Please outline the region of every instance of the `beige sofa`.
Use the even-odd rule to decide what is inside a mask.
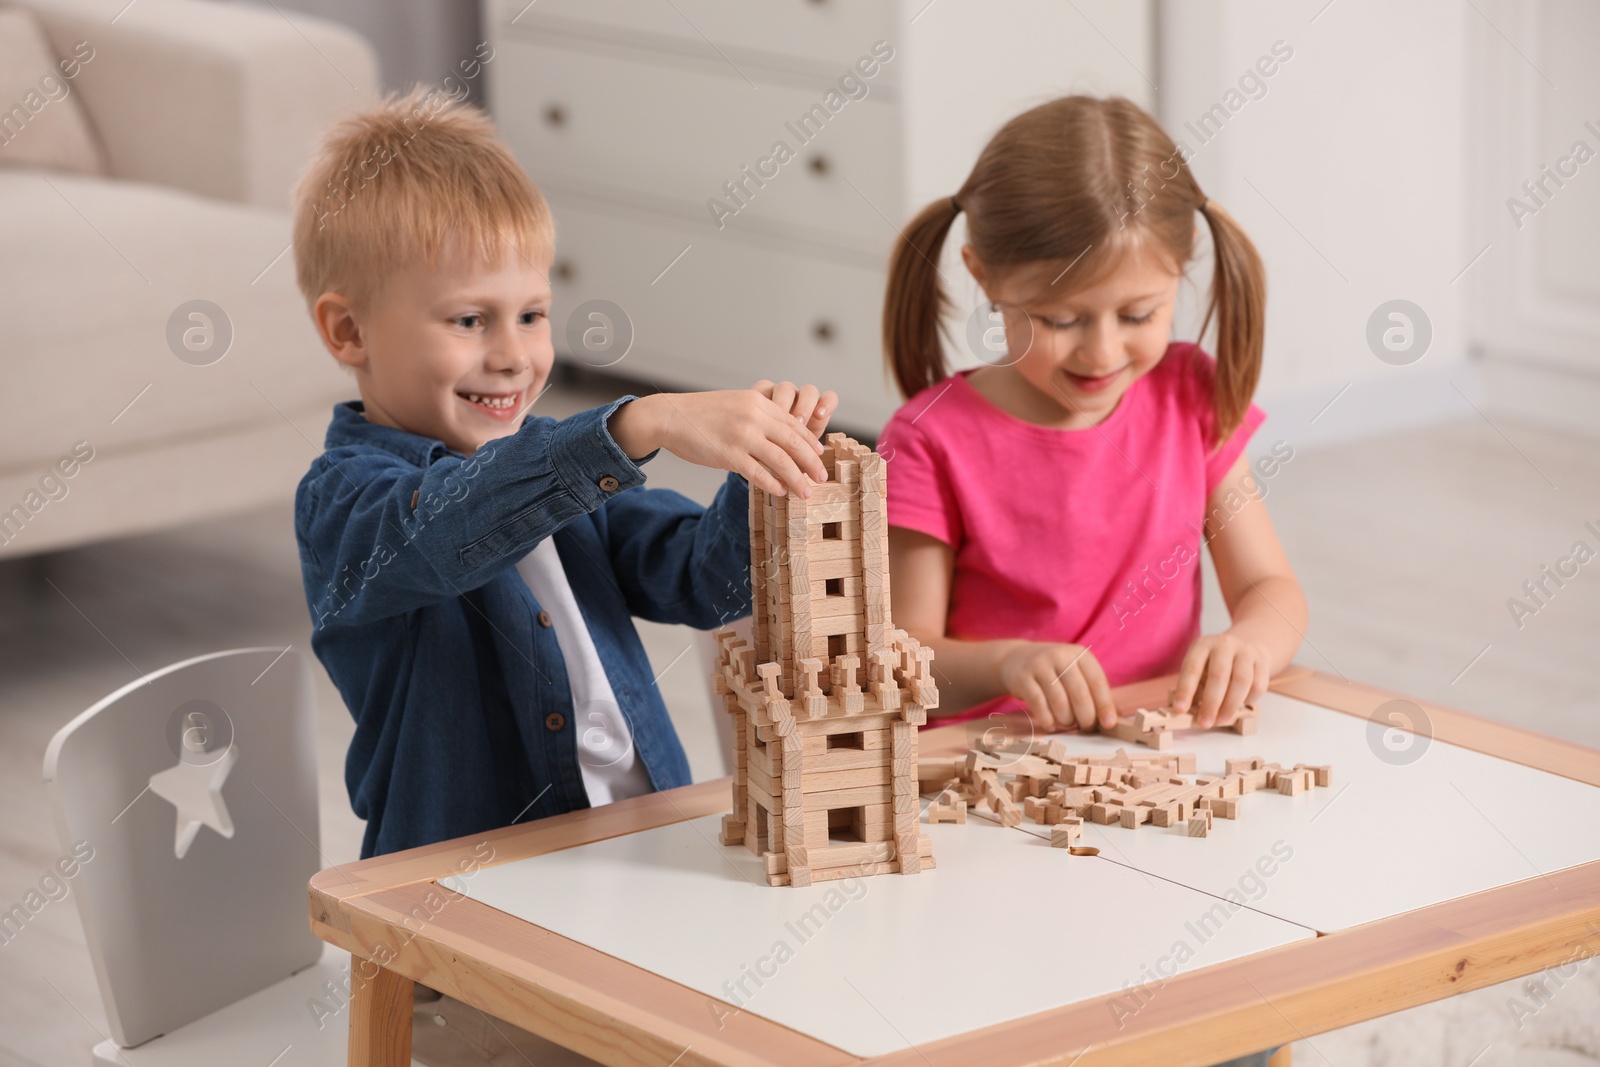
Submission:
[[[61,56],[85,40],[95,52],[70,85],[103,153],[108,174],[99,178],[16,166],[0,170],[0,560],[201,519],[287,497],[318,450],[332,404],[355,395],[352,383],[318,343],[293,279],[287,196],[320,130],[342,113],[377,94],[376,58],[360,36],[330,23],[263,7],[188,0],[23,0]],[[232,342],[225,356],[179,358],[167,337],[174,310],[197,298],[217,304],[231,324]]]

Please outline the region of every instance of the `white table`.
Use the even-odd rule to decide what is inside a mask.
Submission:
[[[1044,1063],[1204,1065],[1545,968],[1566,960],[1600,929],[1600,860],[1596,856],[1600,753],[1435,706],[1411,705],[1424,738],[1369,731],[1368,717],[1397,695],[1305,671],[1275,681],[1256,736],[1180,735],[1177,747],[1198,752],[1201,770],[1219,770],[1225,756],[1258,754],[1277,763],[1332,763],[1335,785],[1297,797],[1245,795],[1237,823],[1221,820],[1205,840],[1154,827],[1091,829],[1104,853],[1089,859],[1051,849],[1032,832],[981,821],[927,827],[939,866],[920,875],[768,888],[747,851],[716,845],[716,817],[730,806],[728,781],[705,783],[322,871],[311,883],[312,928],[322,937],[379,965],[351,990],[352,1064],[401,1065],[409,1054],[410,983],[416,979],[609,1064],[871,1064],[901,1067]],[[1123,711],[1158,703],[1172,680],[1159,678],[1114,692]],[[956,726],[923,732],[923,756],[964,750],[970,729]],[[1250,873],[1265,856],[1274,860],[1259,892]],[[1116,748],[1089,736],[1071,746]]]

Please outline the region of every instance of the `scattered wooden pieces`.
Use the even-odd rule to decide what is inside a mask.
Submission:
[[[1155,709],[1137,709],[1133,715],[1121,718],[1111,730],[1103,731],[1119,739],[1162,751],[1169,749],[1173,742],[1173,731],[1194,728],[1193,714],[1188,713],[1174,714],[1169,706]],[[1230,726],[1214,728],[1231,730],[1239,735],[1248,735],[1256,733],[1258,712],[1252,705],[1246,705]]]
[[[1109,756],[1071,755],[1060,740],[1034,741],[1025,750],[986,746],[981,741],[960,758],[931,760],[917,771],[927,793],[938,792],[929,807],[928,822],[964,822],[968,809],[990,812],[1003,826],[1018,826],[1023,819],[1051,827],[1050,846],[1073,849],[1087,822],[1133,829],[1146,825],[1176,829],[1191,837],[1208,837],[1217,819],[1237,820],[1243,795],[1260,790],[1291,796],[1331,784],[1331,766],[1298,764],[1292,770],[1256,757],[1227,759],[1222,776],[1195,775],[1195,753],[1117,751]],[[1157,734],[1168,733],[1171,720],[1154,730],[1155,718],[1134,719],[1135,725]]]

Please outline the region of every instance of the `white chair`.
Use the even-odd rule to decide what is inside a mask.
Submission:
[[[63,848],[82,862],[71,881],[114,1039],[95,1046],[90,1063],[123,1067],[213,1067],[224,1064],[343,1066],[346,1062],[349,955],[325,945],[309,931],[307,880],[329,861],[320,855],[311,674],[306,659],[291,651],[252,647],[183,661],[129,684],[85,711],[57,733],[46,752],[44,772]]]

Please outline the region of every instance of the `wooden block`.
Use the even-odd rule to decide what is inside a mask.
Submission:
[[[1052,827],[1051,831],[1050,842],[1051,847],[1060,848],[1066,848],[1072,846],[1074,842],[1081,838],[1083,831],[1081,824],[1063,822]]]
[[[1108,825],[1120,821],[1122,806],[1121,804],[1101,802],[1091,805],[1089,811],[1089,820],[1097,824]]]
[[[982,789],[985,800],[989,803],[991,812],[997,815],[1003,826],[1015,826],[1020,825],[1023,810],[1000,787],[993,771],[984,771],[982,782]]]
[[[1202,838],[1208,836],[1211,827],[1208,818],[1203,814],[1196,814],[1187,820],[1187,836]]]
[[[863,541],[855,539],[843,540],[819,539],[804,541],[804,551],[812,564],[845,560],[856,560],[861,558]]]
[[[808,530],[808,544],[834,540],[859,541],[861,534],[860,522],[851,503],[846,500],[819,505],[814,503],[810,514],[812,522]],[[837,537],[825,537],[824,525],[837,526],[836,530],[829,529],[826,533],[836,533]]]
[[[864,601],[860,594],[854,596],[846,595],[829,595],[813,598],[810,602],[810,615],[813,621],[813,629],[818,630],[828,625],[827,620],[831,620],[864,616]]]
[[[1326,787],[1331,786],[1331,765],[1298,765],[1297,769],[1308,770],[1312,772],[1314,784],[1319,787]]]
[[[914,831],[896,837],[896,856],[901,874],[908,875],[920,873],[919,835]]]
[[[1277,789],[1280,794],[1292,796],[1300,794],[1304,790],[1303,779],[1301,775],[1297,773],[1285,771],[1277,774]]]
[[[892,767],[880,761],[873,765],[851,767],[835,770],[813,770],[808,764],[803,773],[802,787],[807,794],[819,791],[832,791],[892,785]]]
[[[1214,816],[1226,819],[1236,819],[1238,814],[1238,806],[1239,802],[1237,798],[1228,798],[1206,797],[1199,801],[1200,809],[1209,812]]]

